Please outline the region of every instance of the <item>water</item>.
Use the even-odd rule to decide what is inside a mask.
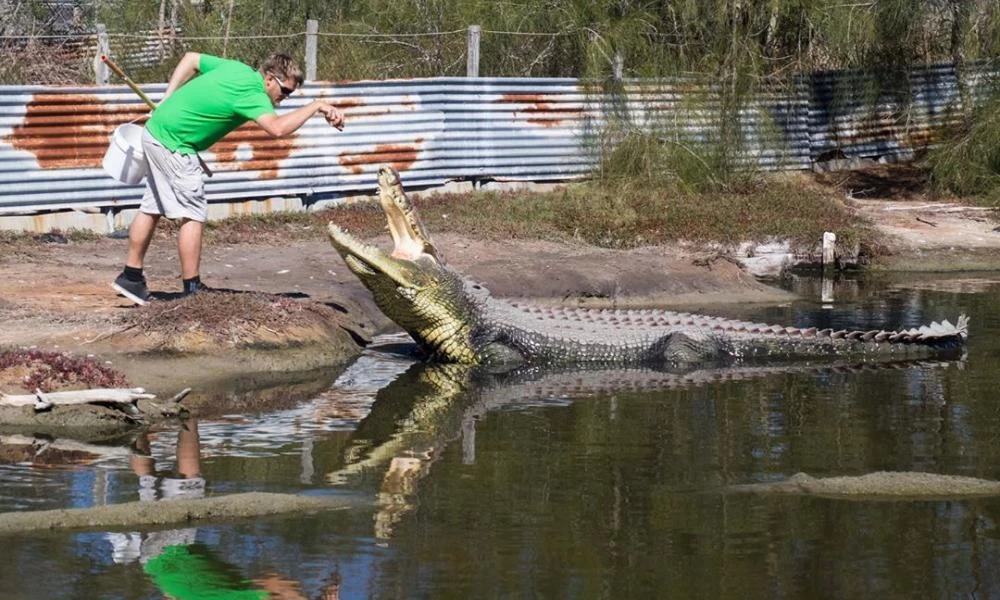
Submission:
[[[854,500],[734,492],[733,485],[781,481],[798,472],[823,477],[890,471],[923,471],[1000,480],[1000,376],[994,368],[1000,349],[1000,286],[979,275],[961,284],[889,279],[838,283],[834,308],[807,301],[787,306],[710,309],[733,317],[816,327],[905,327],[966,313],[971,317],[971,336],[965,361],[875,370],[837,368],[712,370],[687,375],[633,371],[534,374],[530,379],[477,378],[453,369],[427,367],[392,352],[371,352],[341,375],[329,391],[292,409],[187,423],[138,439],[136,449],[29,446],[10,438],[0,449],[0,510],[29,510],[249,491],[358,495],[371,501],[347,511],[140,531],[98,531],[20,535],[5,539],[0,578],[1,598],[267,597],[294,598],[470,598],[525,597],[592,598],[808,598],[1000,596],[1000,498],[918,501]],[[797,290],[818,299],[818,282],[801,281]]]

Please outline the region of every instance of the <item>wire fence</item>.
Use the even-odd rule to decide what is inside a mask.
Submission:
[[[165,82],[179,59],[187,50],[233,58],[254,65],[273,52],[282,51],[300,59],[314,80],[372,80],[471,75],[498,77],[577,77],[581,75],[581,46],[587,38],[584,30],[543,33],[489,30],[474,27],[445,31],[393,33],[308,30],[266,35],[192,35],[177,27],[127,32],[98,30],[57,35],[0,35],[0,84],[25,85],[81,84],[104,83],[96,57],[106,52],[128,71],[131,77],[141,83]],[[470,55],[474,56],[475,65],[470,65]]]

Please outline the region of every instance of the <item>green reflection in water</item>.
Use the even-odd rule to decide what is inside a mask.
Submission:
[[[231,565],[219,559],[204,545],[174,545],[164,548],[159,554],[145,562],[144,569],[159,590],[168,596],[180,600],[225,599],[264,599],[271,595],[266,591],[253,589],[251,581],[245,578]]]

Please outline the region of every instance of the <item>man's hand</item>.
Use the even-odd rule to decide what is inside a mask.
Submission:
[[[318,107],[317,112],[321,113],[329,124],[339,130],[343,130],[344,124],[344,115],[340,110],[331,104],[323,102]]]

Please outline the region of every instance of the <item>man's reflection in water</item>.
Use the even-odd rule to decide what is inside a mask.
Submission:
[[[145,433],[136,440],[136,448],[139,452],[133,454],[130,460],[131,467],[139,478],[140,487],[139,492],[140,500],[145,501],[186,498],[200,498],[205,496],[205,480],[201,477],[200,466],[200,442],[197,419],[192,418],[183,421],[176,441],[176,468],[172,471],[157,473],[154,459],[150,453],[150,440]]]
[[[309,600],[302,594],[300,584],[274,573],[266,573],[260,578],[251,580],[243,576],[236,567],[219,558],[204,544],[196,543],[197,528],[185,528],[142,533],[138,532],[105,534],[112,545],[112,558],[115,563],[126,564],[138,561],[157,588],[168,597],[179,600],[213,598],[240,598],[292,600]],[[192,418],[183,422],[177,438],[175,469],[158,471],[150,450],[150,438],[144,433],[136,440],[130,466],[139,479],[139,501],[153,502],[166,499],[200,498],[205,496],[206,485],[200,471],[200,443],[197,420]],[[338,600],[340,577],[335,574],[317,597],[322,600]]]
[[[134,451],[130,459],[130,466],[139,479],[139,501],[150,502],[165,499],[200,498],[205,496],[205,481],[200,474],[200,443],[197,420],[192,418],[184,421],[177,437],[176,450],[176,469],[157,473],[155,459],[150,455],[150,437],[144,432],[135,440]],[[194,543],[197,527],[151,532],[146,535],[138,532],[106,534],[112,545],[112,558],[115,563],[124,564],[138,560],[144,564],[170,545]]]
[[[176,545],[167,547],[157,556],[144,564],[144,570],[159,590],[168,597],[178,600],[211,599],[223,598],[230,599],[245,599],[310,600],[303,593],[299,583],[269,572],[260,578],[251,580],[243,576],[237,568],[216,556],[208,546],[198,543],[188,545]],[[335,575],[319,593],[316,600],[338,600],[340,583],[339,575]]]

